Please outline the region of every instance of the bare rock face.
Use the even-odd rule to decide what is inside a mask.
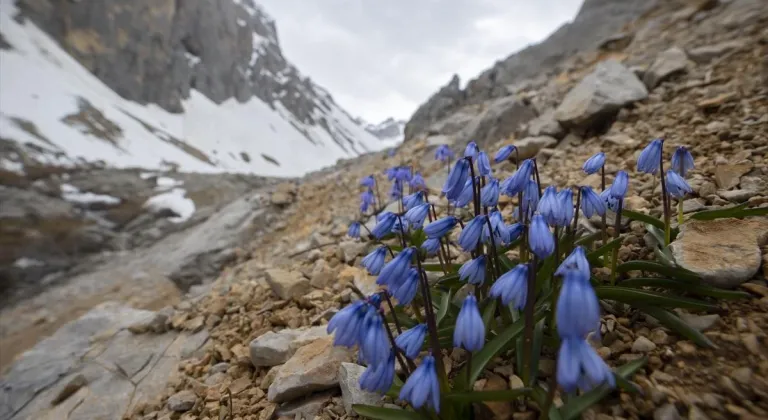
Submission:
[[[448,84],[442,88],[436,93],[425,103],[417,109],[410,121],[405,125],[404,134],[405,138],[409,139],[417,134],[426,130],[432,123],[445,117],[458,108],[464,101],[464,94],[459,87],[460,81],[458,75],[454,75]]]
[[[708,221],[692,220],[682,225],[680,233],[671,246],[675,260],[681,266],[702,276],[704,282],[715,286],[727,288],[735,287],[748,280],[757,273],[761,265],[761,254],[760,245],[764,245],[768,237],[768,217],[754,217],[746,219],[720,219]]]
[[[644,74],[643,81],[649,89],[653,89],[666,79],[676,74],[684,72],[688,66],[688,58],[685,52],[678,47],[673,47],[658,54],[652,65]]]

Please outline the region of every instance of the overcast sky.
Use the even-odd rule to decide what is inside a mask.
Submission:
[[[276,21],[279,39],[285,56],[303,73],[328,90],[341,105],[354,116],[361,116],[370,122],[378,122],[389,116],[405,119],[456,72],[460,75],[462,85],[498,60],[527,45],[541,40],[558,27],[574,17],[583,0],[257,0]]]

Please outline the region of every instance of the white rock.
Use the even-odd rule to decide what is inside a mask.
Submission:
[[[378,405],[381,401],[381,395],[374,393],[362,390],[359,384],[359,378],[365,370],[365,367],[352,363],[342,363],[339,368],[338,375],[338,379],[341,389],[343,402],[346,413],[351,416],[356,414],[351,407],[354,404]]]

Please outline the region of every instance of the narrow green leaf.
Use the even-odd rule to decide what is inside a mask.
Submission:
[[[531,375],[532,381],[531,385],[535,384],[537,377],[537,372],[541,355],[542,346],[543,342],[544,328],[545,321],[543,319],[536,324],[534,331],[533,344],[533,350],[531,360],[531,368],[533,371]]]
[[[431,263],[429,264],[422,264],[422,268],[426,271],[435,272],[442,272],[443,268],[441,264],[437,263]],[[449,273],[456,273],[461,266],[461,264],[446,264],[446,268]]]
[[[611,252],[615,248],[621,245],[623,238],[619,237],[615,238],[597,249],[588,253],[587,258],[591,265],[598,265],[602,266],[602,262],[601,257]]]
[[[530,393],[531,389],[529,388],[521,388],[513,390],[493,391],[478,391],[456,392],[448,393],[444,395],[444,399],[464,403],[468,403],[488,401],[512,401]]]
[[[664,246],[665,240],[664,226],[660,228],[649,223],[645,224],[646,229],[653,237],[656,241],[657,247]]]
[[[671,312],[665,309],[651,306],[638,306],[638,309],[647,314],[655,318],[661,323],[672,330],[689,339],[702,347],[717,348],[717,346],[703,334],[699,331],[695,330],[681,319]]]
[[[427,239],[423,229],[419,229],[410,234],[410,245],[416,247],[416,248],[420,248],[423,242]]]
[[[534,389],[531,393],[533,399],[539,407],[540,412],[546,404],[548,397],[547,393],[547,389],[540,386]],[[548,418],[550,420],[564,420],[558,409],[552,404],[549,409]]]
[[[352,407],[355,412],[362,416],[375,420],[423,420],[428,418],[421,414],[410,410],[389,408],[373,406],[361,404],[353,404]]]
[[[451,299],[453,295],[450,289],[446,292],[444,292],[442,298],[440,302],[436,321],[438,326],[445,317],[451,304]]]
[[[492,298],[488,298],[484,303],[484,309],[482,310],[482,314],[483,324],[485,325],[486,331],[489,331],[490,324],[497,307],[497,299]]]
[[[596,240],[601,237],[602,233],[599,231],[576,239],[575,244],[576,245],[582,245],[586,247]],[[622,213],[623,215],[623,210]]]
[[[465,283],[461,282],[459,278],[458,274],[454,273],[453,274],[449,274],[442,277],[434,284],[434,286],[444,288],[450,289],[455,291],[462,287]]]
[[[665,228],[664,221],[649,215],[642,213],[629,210],[623,208],[621,212],[622,216],[633,220],[649,224],[654,226],[659,229],[664,230]]]
[[[656,247],[654,250],[654,255],[656,255],[658,261],[660,261],[663,265],[674,268],[676,267],[672,253],[669,247],[662,248]]]
[[[706,285],[693,285],[679,282],[671,279],[661,278],[632,278],[621,282],[619,286],[636,288],[643,287],[655,287],[682,291],[696,295],[722,299],[742,299],[749,298],[751,294],[744,292],[721,289]]]
[[[749,216],[768,215],[768,208],[753,208],[749,209],[747,208],[748,203],[744,203],[730,207],[713,210],[709,210],[698,212],[690,216],[691,219],[700,220],[712,220],[720,218],[727,218],[732,217],[737,218],[741,218]]]
[[[642,261],[636,260],[634,261],[630,261],[620,264],[617,268],[617,272],[622,273],[632,271],[642,271],[651,272],[663,275],[669,278],[692,283],[698,283],[701,281],[701,277],[695,273],[680,267],[669,267],[659,263],[651,261]]]
[[[584,394],[574,398],[569,399],[567,403],[562,406],[559,410],[563,420],[573,420],[578,419],[582,412],[593,405],[598,402],[613,390],[608,386],[604,384]],[[629,378],[647,362],[646,358],[642,358],[630,362],[616,369],[614,374],[625,379]]]
[[[703,301],[655,292],[653,291],[617,286],[601,286],[594,289],[597,295],[601,299],[613,300],[629,304],[633,306],[642,305],[665,306],[663,307],[678,308],[708,310],[716,309],[717,306]]]

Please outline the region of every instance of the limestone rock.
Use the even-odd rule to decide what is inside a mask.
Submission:
[[[644,74],[643,82],[650,89],[654,88],[663,81],[675,74],[683,72],[686,70],[688,63],[687,55],[683,50],[678,47],[673,47],[658,54],[654,62]]]
[[[528,137],[514,143],[518,150],[520,160],[531,158],[537,155],[541,149],[548,148],[555,146],[558,142],[555,138],[547,136],[540,136],[536,137]],[[512,156],[515,156],[514,152]]]
[[[197,396],[193,392],[189,390],[183,390],[169,397],[167,405],[170,410],[176,412],[185,412],[191,409],[195,404],[197,400]]]
[[[356,241],[344,241],[339,244],[339,253],[340,259],[346,263],[350,263],[354,261],[357,256],[362,255],[367,246],[366,242]]]
[[[565,131],[558,121],[555,118],[555,110],[550,109],[532,120],[528,124],[528,135],[533,137],[544,136],[549,136],[557,139],[561,139],[565,136]]]
[[[688,56],[695,62],[701,64],[706,63],[714,59],[722,56],[732,51],[740,49],[747,45],[746,41],[741,39],[736,39],[710,45],[706,45],[688,50]]]
[[[643,336],[639,336],[632,345],[632,351],[636,353],[646,353],[656,348],[656,345],[649,339]]]
[[[251,361],[254,366],[273,366],[281,364],[285,362],[295,353],[297,349],[317,339],[328,336],[325,325],[306,329],[285,329],[276,333],[271,331],[268,332],[251,341],[249,346]]]
[[[284,364],[280,366],[273,381],[268,390],[268,399],[273,402],[279,403],[291,400],[314,392],[331,388],[338,385],[338,370],[341,363],[352,361],[353,354],[351,350],[341,347],[333,347],[332,338],[328,338],[320,339],[302,347]]]
[[[309,280],[305,278],[299,272],[291,272],[280,269],[270,269],[266,271],[266,279],[273,292],[281,299],[286,300],[298,297],[308,292],[310,288]]]
[[[741,177],[751,171],[754,165],[751,161],[746,160],[736,163],[731,163],[715,166],[715,181],[718,187],[722,189],[730,189],[736,187],[739,183]]]
[[[716,286],[728,288],[735,287],[751,278],[760,269],[761,257],[760,244],[764,244],[768,235],[768,217],[754,217],[746,219],[720,219],[708,221],[691,220],[680,227],[680,233],[677,238],[671,245],[673,255],[678,264],[685,268],[701,275],[704,282]]]
[[[365,370],[365,367],[352,363],[342,363],[339,368],[338,375],[338,380],[341,388],[343,404],[347,415],[356,415],[352,408],[352,404],[358,404],[375,405],[381,402],[381,397],[379,394],[361,390],[359,383],[359,378]]]
[[[619,62],[612,60],[608,60],[599,63],[593,72],[588,75],[567,94],[555,112],[555,118],[564,125],[582,128],[588,128],[592,125],[601,123],[605,117],[614,115],[623,107],[631,103],[644,99],[648,96],[648,91],[641,81],[628,69]]]

